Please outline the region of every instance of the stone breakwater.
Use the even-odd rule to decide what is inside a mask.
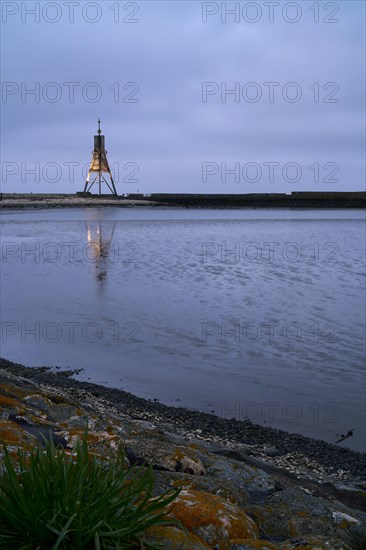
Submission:
[[[249,550],[253,549],[304,550],[347,550],[364,548],[366,539],[366,504],[365,455],[275,430],[253,426],[250,422],[232,422],[207,415],[173,408],[142,400],[124,392],[73,380],[71,372],[57,372],[47,369],[29,369],[1,359],[0,366],[0,438],[11,448],[31,449],[35,445],[42,445],[43,436],[51,436],[56,443],[72,450],[88,424],[88,443],[93,452],[107,458],[122,442],[129,464],[151,464],[155,472],[155,496],[172,487],[182,487],[181,492],[171,511],[172,518],[178,519],[185,529],[174,527],[151,528],[147,536],[148,542],[161,544],[163,549],[210,549]]]

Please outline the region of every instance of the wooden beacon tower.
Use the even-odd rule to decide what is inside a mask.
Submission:
[[[99,196],[101,193],[102,180],[103,180],[113,195],[117,196],[117,192],[114,183],[112,175],[107,158],[107,152],[105,148],[105,139],[104,135],[101,135],[100,123],[100,119],[98,119],[98,134],[94,136],[94,147],[92,159],[89,169],[84,189],[84,193],[89,192],[96,181],[98,181],[99,187]],[[97,174],[90,184],[89,183],[92,171]],[[110,179],[110,185],[104,175],[102,174],[108,174]]]

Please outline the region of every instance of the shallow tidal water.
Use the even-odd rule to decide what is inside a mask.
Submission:
[[[1,356],[28,366],[46,365],[85,369],[77,378],[118,388],[174,406],[182,406],[238,420],[249,418],[254,422],[334,443],[352,429],[354,434],[339,445],[365,452],[365,218],[362,210],[317,210],[245,209],[231,210],[151,208],[64,209],[3,211],[1,227],[2,252],[1,265]]]

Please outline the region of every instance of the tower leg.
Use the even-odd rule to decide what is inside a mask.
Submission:
[[[113,191],[113,193],[116,197],[117,195],[117,193],[114,182],[111,171],[109,171],[109,175],[111,180]]]
[[[102,177],[105,183],[110,191],[114,196],[118,196],[116,192],[115,186],[114,185],[112,177],[111,180],[111,185],[108,182],[106,178],[102,175]],[[111,187],[112,184],[113,188]]]
[[[89,183],[90,177],[90,171],[89,169],[88,173],[84,189],[84,193],[87,192],[87,188]]]
[[[111,186],[106,180],[101,172],[98,172],[97,175],[91,183],[90,182],[91,171],[89,170],[84,188],[84,193],[89,192],[93,185],[96,181],[98,178],[99,188],[99,195],[101,195],[101,190],[102,180],[105,182],[111,192],[114,196],[118,196],[114,182],[112,174],[110,170],[108,172],[111,182]]]
[[[85,187],[84,191],[84,193],[86,189],[87,192],[91,192],[90,191],[96,181],[97,177],[97,175],[91,183],[90,184],[88,189],[87,187],[88,181]]]

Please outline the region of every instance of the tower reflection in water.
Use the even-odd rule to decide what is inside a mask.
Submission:
[[[102,288],[107,275],[107,271],[109,264],[115,262],[116,251],[112,246],[116,223],[115,221],[106,221],[104,222],[100,221],[87,221],[86,225],[88,248],[87,254],[88,260],[95,263],[96,275],[97,280]]]

